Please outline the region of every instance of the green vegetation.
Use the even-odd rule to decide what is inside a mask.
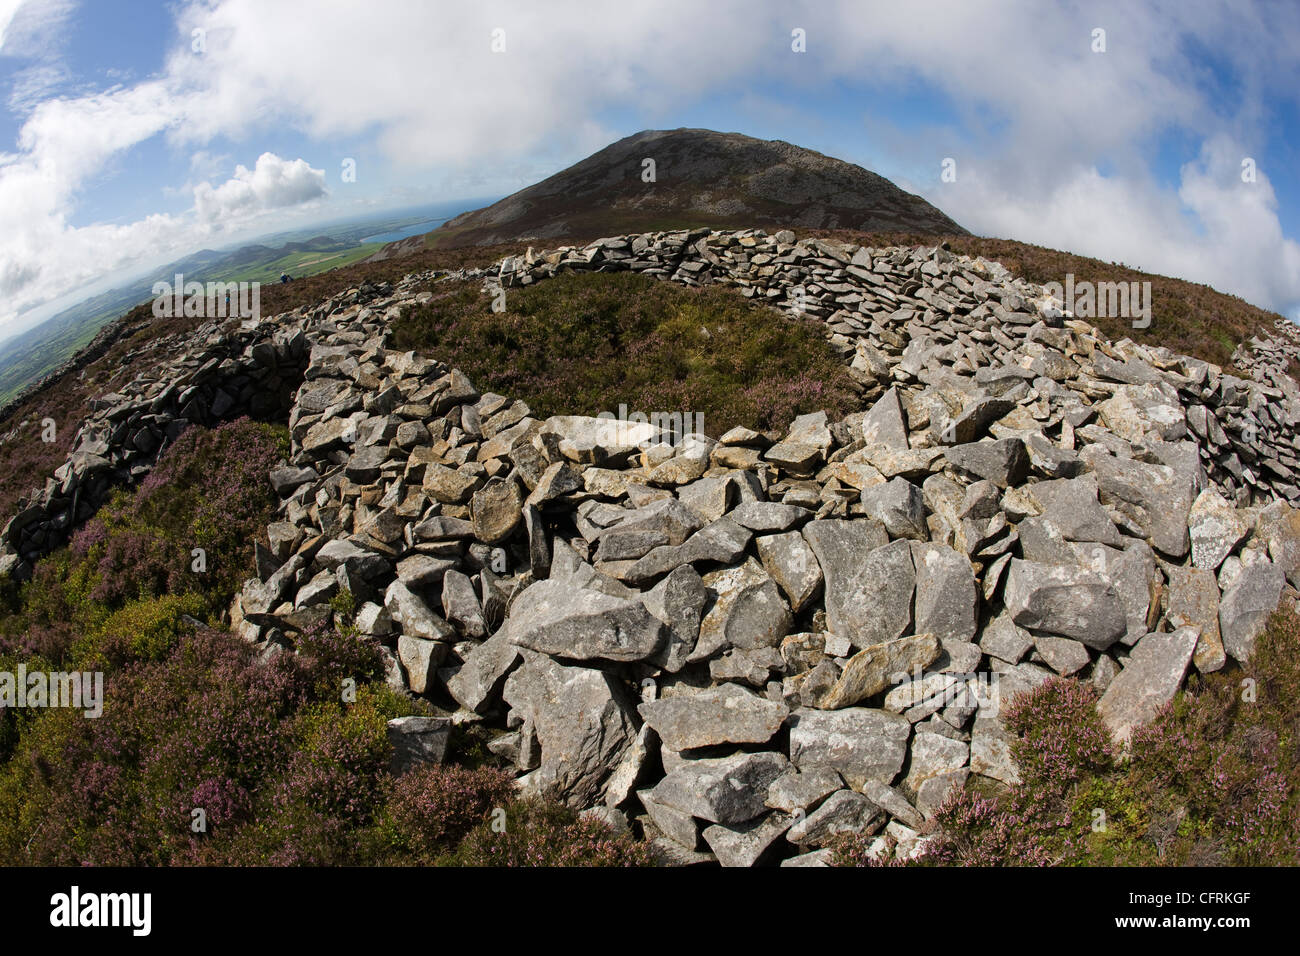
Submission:
[[[369,243],[335,251],[321,251],[313,250],[297,251],[265,261],[260,261],[250,265],[245,263],[214,269],[204,273],[203,282],[259,282],[265,284],[278,283],[281,275],[287,273],[296,279],[356,263],[372,255],[382,247],[384,243]]]
[[[496,820],[489,818],[469,834],[456,851],[444,860],[447,864],[461,866],[514,867],[600,866],[619,867],[653,866],[658,861],[651,847],[616,834],[602,824],[580,818],[570,809],[547,801],[526,800],[514,802],[508,811]]]
[[[782,429],[798,414],[824,408],[835,418],[857,406],[848,370],[826,341],[822,325],[811,319],[796,321],[723,287],[691,288],[632,273],[568,273],[533,286],[507,291],[505,312],[491,312],[491,298],[471,282],[439,287],[442,296],[425,306],[406,310],[392,330],[395,348],[420,350],[466,372],[478,387],[524,400],[540,415],[616,413],[621,404],[642,412],[679,410],[703,415],[705,430],[715,437],[737,424],[760,429]]]
[[[1022,781],[1011,788],[971,785],[951,795],[936,815],[936,837],[917,862],[926,865],[1098,865],[1102,866],[1295,865],[1300,862],[1300,616],[1281,609],[1258,640],[1254,656],[1244,668],[1193,677],[1151,724],[1134,732],[1129,752],[1121,753],[1113,745],[1095,709],[1096,694],[1090,686],[1071,679],[1056,679],[1017,697],[1003,713]],[[844,839],[835,850],[839,865],[866,865],[870,838]]]
[[[102,714],[88,719],[80,708],[11,707],[0,712],[0,865],[355,865],[548,863],[560,866],[653,863],[645,847],[553,805],[517,802],[511,775],[490,767],[438,766],[393,778],[386,721],[396,716],[431,713],[428,706],[387,686],[378,649],[349,626],[355,603],[345,591],[332,602],[337,621],[299,635],[294,652],[262,658],[252,646],[220,628],[221,617],[240,582],[252,573],[254,547],[277,504],[266,473],[287,449],[287,430],[242,419],[215,429],[190,428],[168,448],[149,477],[132,493],[120,492],[64,548],[38,563],[32,581],[17,587],[6,579],[0,591],[0,671],[103,671]],[[452,757],[485,763],[480,742],[463,733],[453,739]],[[194,548],[204,549],[205,565],[196,571]]]
[[[4,354],[0,361],[0,407],[9,402],[30,384],[74,357],[81,350],[90,345],[104,324],[122,313],[121,306],[109,305],[72,320],[54,322],[48,327],[17,336],[0,346]]]

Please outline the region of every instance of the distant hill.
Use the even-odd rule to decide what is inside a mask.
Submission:
[[[778,140],[766,141],[739,134],[696,129],[644,131],[619,141],[547,179],[484,208],[457,216],[427,235],[391,244],[374,258],[378,260],[428,247],[447,248],[532,240],[554,245],[567,238],[693,227],[734,228],[848,229],[867,232],[891,231],[940,235],[970,235],[967,231],[921,197],[903,191],[888,180],[859,166]],[[654,182],[643,181],[646,159],[654,160]]]

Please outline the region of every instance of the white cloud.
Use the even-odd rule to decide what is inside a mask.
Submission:
[[[0,0],[0,52],[4,49],[10,26],[24,0]]]
[[[194,189],[195,207],[200,220],[209,223],[243,217],[249,214],[304,203],[326,195],[324,171],[313,168],[302,158],[288,162],[268,151],[259,157],[252,171],[241,165],[237,166],[234,177],[215,188],[205,181]]]
[[[1202,280],[1274,308],[1300,307],[1296,244],[1283,235],[1266,169],[1251,193],[1232,181],[1231,166],[1263,139],[1268,123],[1256,103],[1300,92],[1300,20],[1277,6],[1175,1],[1045,5],[1037,0],[964,0],[929,4],[925,18],[905,4],[863,6],[858,0],[782,3],[661,1],[651,4],[386,2],[358,18],[352,0],[266,3],[255,0],[203,0],[178,10],[175,47],[160,74],[134,85],[34,105],[13,153],[0,162],[0,310],[22,310],[95,275],[323,194],[324,172],[267,153],[223,183],[205,152],[251,142],[271,130],[302,134],[315,144],[314,161],[333,172],[358,139],[375,145],[358,164],[388,163],[413,180],[484,185],[537,176],[603,146],[620,134],[603,117],[618,115],[661,126],[710,101],[760,105],[773,89],[786,90],[781,138],[868,163],[828,145],[851,138],[812,115],[800,122],[801,102],[817,102],[850,85],[875,93],[843,118],[846,126],[868,116],[877,171],[901,180],[977,232],[1015,237]],[[109,162],[157,135],[195,156],[193,211],[112,227],[69,227],[79,193]],[[890,99],[932,90],[959,118],[954,126],[890,128]],[[1153,173],[1158,136],[1172,129],[1202,146],[1174,186]],[[1200,47],[1228,64],[1237,102],[1205,92],[1206,65],[1189,52]],[[62,0],[36,0],[12,14],[13,0],[0,0],[25,48],[37,46],[28,7],[67,10]],[[943,156],[958,158],[959,182],[941,188],[936,173]],[[789,52],[791,27],[807,29],[808,54]],[[1091,29],[1107,29],[1107,53],[1090,52]],[[193,53],[189,37],[196,26],[206,30],[204,53]],[[490,52],[490,32],[506,30],[506,53]]]
[[[974,3],[945,6],[930,31],[917,31],[904,7],[879,11],[857,29],[848,8],[841,8],[834,47],[845,76],[866,69],[888,88],[916,75],[945,93],[965,119],[965,129],[898,129],[882,124],[887,150],[904,168],[929,171],[919,185],[909,184],[974,232],[1047,245],[1213,285],[1265,307],[1300,315],[1300,245],[1284,236],[1267,168],[1253,185],[1242,184],[1240,163],[1265,137],[1260,110],[1266,94],[1294,98],[1300,86],[1300,18],[1264,15],[1282,8],[1233,6],[1215,3],[1097,4],[1082,15],[1034,16],[1041,4],[1007,2],[990,9]],[[1154,168],[1159,135],[1174,129],[1201,141],[1200,155],[1182,168],[1176,187],[1157,181]],[[1206,67],[1187,53],[1198,46],[1230,63],[1238,96],[1218,103],[1201,91]],[[948,155],[958,159],[958,182],[938,184],[939,162]],[[1107,29],[1107,53],[1092,53],[1089,44],[1094,25]]]
[[[174,258],[188,248],[219,237],[242,234],[263,216],[319,198],[324,192],[324,174],[300,158],[289,161],[265,152],[251,170],[237,165],[234,177],[215,187],[205,181],[193,189],[194,206],[188,215],[153,214],[135,222],[71,227],[65,220],[72,198],[68,188],[77,182],[76,175],[60,176],[28,159],[12,159],[0,168],[0,280],[0,301],[9,307],[0,313],[0,331],[13,324],[21,312],[62,296],[105,275]],[[118,149],[115,138],[91,138],[80,150],[64,149],[60,154],[62,168],[86,175]],[[121,123],[129,125],[131,110],[122,110]]]
[[[75,10],[77,0],[0,0],[0,56],[34,59],[48,59],[56,55],[68,19]]]
[[[65,65],[55,62],[40,64],[15,73],[12,78],[12,88],[7,104],[10,110],[16,113],[30,113],[39,103],[55,94],[69,83],[72,77]]]

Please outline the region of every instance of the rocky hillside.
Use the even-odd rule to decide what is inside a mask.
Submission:
[[[644,131],[619,141],[547,179],[487,207],[456,217],[426,236],[434,247],[481,245],[518,240],[539,241],[671,228],[755,226],[914,232],[925,234],[965,234],[965,230],[920,197],[904,192],[885,179],[861,167],[783,142],[697,129]],[[383,251],[385,258],[424,241],[421,236]],[[646,159],[654,162],[654,182],[643,180]]]
[[[840,420],[806,414],[779,436],[736,427],[716,440],[675,428],[671,414],[649,408],[628,422],[560,415],[539,420],[523,402],[487,392],[434,357],[387,349],[389,327],[401,310],[428,300],[428,273],[358,290],[256,323],[211,325],[169,364],[102,399],[54,481],[4,528],[2,568],[18,578],[93,511],[109,488],[140,477],[186,422],[209,424],[244,411],[288,416],[291,456],[270,474],[281,505],[229,615],[231,628],[271,658],[341,615],[384,654],[392,687],[430,700],[446,716],[395,719],[389,729],[403,765],[443,759],[453,725],[482,727],[524,792],[543,794],[648,840],[672,862],[823,864],[837,835],[874,836],[873,856],[913,859],[936,837],[926,829],[946,796],[967,784],[1011,785],[1019,779],[1001,709],[1008,699],[1063,674],[1096,687],[1106,728],[1122,744],[1195,673],[1208,674],[1247,660],[1272,611],[1300,585],[1296,384],[1278,370],[1294,344],[1261,340],[1252,351],[1264,382],[1233,376],[1204,361],[1104,336],[998,264],[933,248],[868,248],[780,233],[695,231],[627,235],[442,275],[510,290],[571,270],[634,270],[683,284],[725,283],[780,309],[819,317],[861,388],[861,408]]]

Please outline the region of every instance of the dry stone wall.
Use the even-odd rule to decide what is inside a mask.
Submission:
[[[976,775],[1009,785],[1018,779],[999,709],[1014,694],[1062,674],[1095,684],[1104,721],[1119,741],[1155,714],[1192,671],[1211,672],[1247,658],[1269,615],[1300,583],[1293,398],[1279,385],[1235,378],[1206,363],[1127,342],[1111,343],[997,265],[932,249],[867,249],[749,231],[656,233],[505,260],[493,269],[455,274],[509,290],[570,270],[634,269],[684,283],[725,282],[762,301],[820,316],[863,391],[862,408],[839,421],[804,414],[781,436],[737,428],[719,437],[666,434],[653,424],[573,416],[536,417],[524,401],[489,393],[435,359],[385,347],[395,312],[428,299],[426,274],[390,289],[361,289],[262,323],[211,329],[202,347],[94,414],[58,486],[32,505],[37,515],[5,530],[10,566],[32,560],[48,542],[28,532],[82,516],[65,488],[138,471],[180,422],[212,420],[253,402],[262,385],[302,378],[288,414],[293,456],[269,476],[282,501],[252,577],[231,605],[231,628],[269,655],[291,652],[299,633],[333,623],[332,598],[346,589],[358,608],[351,624],[384,655],[393,687],[428,698],[447,715],[392,727],[404,767],[443,755],[453,721],[492,728],[492,751],[519,770],[519,785],[648,835],[672,861],[819,866],[837,833],[877,834],[876,853],[907,857],[924,846],[924,823],[947,794]]]

